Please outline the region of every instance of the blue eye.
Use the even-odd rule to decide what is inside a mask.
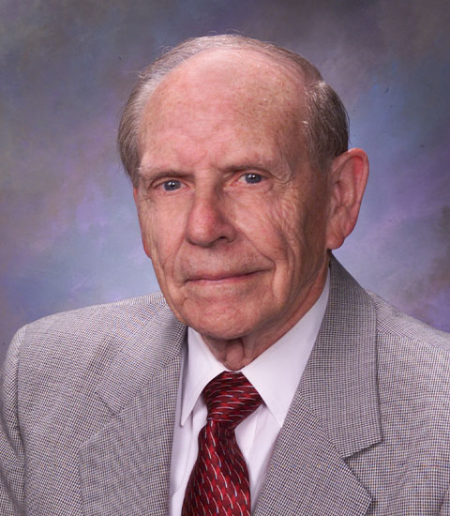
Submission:
[[[255,184],[261,182],[263,178],[262,177],[260,174],[254,173],[248,173],[243,176],[247,184]]]
[[[180,181],[176,180],[167,180],[169,181],[165,181],[162,185],[165,191],[173,191],[178,189],[182,186],[181,185]]]

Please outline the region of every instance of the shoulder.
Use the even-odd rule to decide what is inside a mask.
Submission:
[[[444,361],[450,358],[450,334],[433,328],[422,322],[414,318],[407,315],[391,305],[375,294],[368,292],[369,295],[373,302],[377,316],[377,337],[378,345],[383,350],[388,351],[394,354],[401,354],[406,362],[413,355],[425,353],[426,354],[441,356]]]
[[[142,366],[158,368],[176,352],[176,346],[169,347],[171,341],[178,342],[185,329],[175,318],[161,293],[157,293],[112,303],[92,306],[49,316],[32,323],[20,329],[11,343],[4,366],[4,377],[14,374],[19,385],[27,386],[27,390],[58,389],[61,384],[78,384],[84,379],[86,383],[95,384],[113,365],[118,363],[124,366],[131,362],[142,362]],[[168,342],[167,350],[160,343]]]
[[[377,312],[377,325],[376,342],[378,362],[378,378],[380,402],[388,412],[395,411],[390,417],[399,419],[404,425],[408,421],[416,430],[418,436],[427,428],[435,435],[439,426],[446,436],[448,432],[448,415],[450,411],[450,334],[435,329],[403,313],[390,305],[374,294],[370,294]]]
[[[411,393],[417,393],[416,400],[421,397],[420,388],[425,396],[430,393],[429,400],[440,393],[450,400],[450,334],[435,329],[405,314],[385,301],[377,295],[362,288],[337,261],[333,259],[330,294],[331,318],[334,334],[345,334],[347,339],[352,335],[357,336],[359,349],[365,344],[365,356],[372,356],[371,350],[375,351],[378,383],[381,394],[385,392],[387,401],[396,394],[407,403],[413,399]]]
[[[378,349],[384,353],[400,354],[406,361],[413,351],[439,355],[445,360],[450,356],[450,334],[438,330],[402,312],[384,300],[380,296],[362,288],[357,282],[342,266],[337,260],[333,259],[331,265],[330,305],[332,305],[333,323],[337,325],[336,319],[343,320],[346,325],[351,325],[355,331],[359,332],[361,337],[371,337],[374,331]]]
[[[54,314],[40,319],[27,325],[18,332],[22,333],[37,334],[43,333],[47,334],[60,333],[68,334],[90,331],[97,327],[105,329],[105,324],[112,325],[113,330],[115,324],[119,323],[124,319],[129,319],[136,320],[152,318],[160,311],[167,307],[167,303],[161,293],[156,293],[143,296],[132,298],[110,303],[94,305],[78,309]]]
[[[45,353],[47,349],[56,352],[60,349],[65,353],[76,350],[78,355],[91,354],[97,347],[110,346],[118,346],[132,333],[153,322],[158,324],[158,320],[169,309],[161,293],[123,300],[117,302],[90,306],[45,317],[27,325],[19,330],[12,344],[18,341],[22,353]],[[85,342],[90,342],[90,346],[81,346]]]

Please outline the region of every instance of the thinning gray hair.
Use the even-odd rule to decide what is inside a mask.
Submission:
[[[348,150],[349,125],[347,112],[338,95],[323,79],[317,68],[300,55],[276,45],[238,35],[217,35],[190,39],[168,51],[140,73],[138,79],[124,108],[119,128],[118,145],[122,163],[133,184],[137,186],[140,157],[138,145],[138,134],[143,111],[150,97],[160,83],[170,72],[193,56],[207,50],[228,48],[233,49],[247,49],[259,52],[283,65],[289,65],[299,74],[303,81],[307,107],[307,118],[304,122],[304,133],[311,164],[316,170],[328,170],[332,159]]]

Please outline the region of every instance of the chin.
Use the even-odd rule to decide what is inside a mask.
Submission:
[[[204,337],[212,340],[221,341],[229,341],[238,339],[243,337],[247,334],[245,332],[243,333],[232,328],[212,328],[205,326],[196,330]]]
[[[258,331],[270,320],[277,316],[278,310],[275,309],[273,299],[270,304],[259,295],[246,296],[244,292],[236,295],[236,291],[228,295],[202,296],[187,296],[182,300],[172,300],[169,304],[179,320],[186,325],[191,327],[204,336],[216,340],[231,340],[244,337]]]

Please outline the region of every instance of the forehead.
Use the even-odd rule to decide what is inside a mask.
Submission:
[[[140,141],[141,145],[162,133],[166,134],[171,130],[195,128],[198,133],[203,123],[211,129],[211,121],[215,120],[217,124],[233,122],[249,129],[254,133],[263,132],[298,134],[299,125],[305,118],[305,96],[303,82],[300,74],[289,67],[259,52],[246,49],[222,49],[205,51],[191,58],[170,72],[158,86],[145,106],[140,127]]]

